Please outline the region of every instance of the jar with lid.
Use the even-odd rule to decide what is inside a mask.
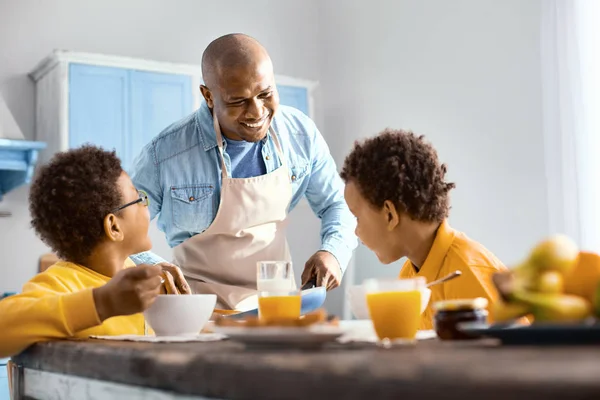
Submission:
[[[458,325],[465,322],[469,322],[481,324],[486,324],[488,315],[487,307],[488,303],[488,299],[479,297],[474,299],[459,299],[434,302],[433,307],[435,312],[434,321],[434,328],[438,336],[442,340],[461,340],[474,339],[475,336],[470,335],[459,329]]]

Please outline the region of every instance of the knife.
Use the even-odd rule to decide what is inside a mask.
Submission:
[[[306,284],[304,284],[301,288],[301,290],[305,290],[310,289],[317,286],[316,281],[316,276],[313,276],[308,280]]]

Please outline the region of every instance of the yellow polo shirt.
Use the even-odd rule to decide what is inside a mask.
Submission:
[[[462,276],[448,282],[431,287],[431,298],[427,308],[423,314],[420,329],[433,329],[433,318],[434,312],[432,306],[434,302],[451,299],[461,299],[481,297],[487,298],[491,305],[499,297],[492,281],[492,274],[507,269],[497,257],[479,243],[471,239],[464,234],[451,228],[446,220],[439,227],[432,247],[423,265],[417,272],[411,261],[407,260],[400,271],[399,278],[425,277],[428,283],[458,270],[462,271]]]

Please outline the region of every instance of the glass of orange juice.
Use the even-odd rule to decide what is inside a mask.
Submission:
[[[301,305],[301,299],[300,292],[295,286],[294,274],[292,263],[288,261],[262,261],[257,263],[257,289],[259,293],[258,299],[259,317],[262,320],[296,319],[300,317]]]
[[[280,291],[260,292],[258,300],[259,310],[259,318],[264,321],[283,320],[290,320],[299,319],[301,312],[301,296],[299,290],[292,290],[290,291]]]
[[[396,344],[414,343],[421,318],[421,290],[425,288],[426,282],[425,278],[420,277],[409,279],[369,279],[364,283],[368,308],[373,325],[381,344],[385,346]]]

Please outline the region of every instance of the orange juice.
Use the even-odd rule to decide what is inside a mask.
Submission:
[[[414,339],[420,322],[421,293],[418,289],[411,291],[383,292],[367,294],[367,302],[374,328],[378,336],[381,340],[386,339]]]
[[[259,312],[260,318],[265,320],[276,319],[296,319],[300,317],[301,305],[301,295],[294,295],[280,296],[275,295],[269,296],[259,297],[258,301],[259,303]]]

